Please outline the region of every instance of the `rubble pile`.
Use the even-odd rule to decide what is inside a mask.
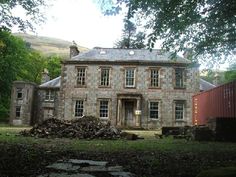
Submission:
[[[27,131],[27,129],[19,133],[24,136],[29,136],[43,138],[69,138],[90,139],[116,139],[120,138],[120,135],[121,131],[115,127],[110,125],[110,123],[105,123],[98,119],[98,118],[91,116],[85,116],[83,117],[72,121],[55,119],[55,118],[48,119],[39,124],[35,126],[31,129]]]

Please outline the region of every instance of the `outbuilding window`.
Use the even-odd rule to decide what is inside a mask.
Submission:
[[[16,118],[20,118],[21,114],[21,106],[16,106]]]
[[[17,99],[22,99],[23,97],[23,93],[22,88],[17,88]]]
[[[46,90],[45,99],[45,101],[54,101],[55,97],[55,91],[53,90]]]

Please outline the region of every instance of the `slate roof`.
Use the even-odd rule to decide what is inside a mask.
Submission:
[[[60,88],[61,82],[61,76],[58,77],[53,79],[38,86],[41,88]]]
[[[56,78],[40,85],[38,86],[41,88],[59,88],[61,83],[61,76],[60,76]],[[216,86],[202,79],[200,79],[200,91],[205,91],[213,88],[216,87]]]
[[[88,61],[95,61],[93,60],[100,61],[144,61],[149,62],[170,63],[191,63],[190,61],[186,59],[176,55],[176,59],[171,59],[171,53],[169,52],[162,52],[161,50],[155,49],[151,51],[147,49],[125,49],[105,48],[95,48],[71,58],[71,60]]]
[[[211,83],[206,81],[207,80],[200,79],[200,91],[204,91],[209,90],[217,86],[214,85],[212,84]]]

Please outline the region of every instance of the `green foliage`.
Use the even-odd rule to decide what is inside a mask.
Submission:
[[[19,30],[23,31],[28,28],[32,30],[34,29],[33,24],[39,24],[43,22],[44,18],[41,7],[46,5],[44,0],[1,0],[0,3],[0,17],[1,15],[0,22],[0,29],[10,29],[16,26]],[[18,16],[18,14],[12,12],[15,8],[19,8],[20,6],[23,11],[24,11],[27,18],[23,18]]]
[[[11,91],[12,83],[19,75],[24,68],[27,63],[27,60],[28,50],[26,47],[24,42],[20,39],[13,36],[8,32],[1,30],[0,31],[0,83],[0,116],[6,116],[8,109],[9,111],[10,95]]]
[[[57,77],[60,76],[61,70],[61,64],[60,64],[62,60],[62,58],[58,56],[51,56],[46,58],[46,63],[45,68],[47,68],[48,69],[50,78],[52,79]]]
[[[207,70],[206,70],[202,73],[205,73],[201,75],[201,78],[213,84],[214,84],[215,80],[217,79],[217,85],[220,85],[226,83],[225,76],[224,72],[222,70],[221,72],[212,70],[213,69],[209,69]]]
[[[114,10],[115,15],[119,11],[123,4],[129,7],[130,16],[138,15],[145,24],[146,29],[150,32],[148,36],[148,45],[151,49],[157,40],[163,40],[163,48],[167,50],[183,51],[187,48],[192,50],[193,54],[193,59],[200,59],[204,62],[213,61],[212,64],[220,60],[223,62],[231,57],[236,47],[236,32],[235,28],[236,24],[236,1],[226,0],[201,0],[197,1],[189,0],[117,0],[112,3],[113,8],[109,8],[108,12]],[[104,8],[104,3],[111,2],[108,0],[103,0],[101,4]],[[119,6],[120,8],[114,8]],[[107,11],[102,11],[106,13]]]
[[[226,82],[230,82],[236,80],[236,63],[232,64],[228,69],[229,70],[225,72],[225,78]]]
[[[44,68],[48,68],[51,78],[54,78],[60,75],[60,64],[61,58],[56,56],[46,57],[35,51],[27,47],[26,43],[20,38],[14,36],[9,32],[0,29],[0,118],[7,118],[9,114],[10,98],[11,90],[13,81],[17,80],[30,81],[35,83],[40,84],[41,80],[41,73]]]

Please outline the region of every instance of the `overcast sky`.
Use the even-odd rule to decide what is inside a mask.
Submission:
[[[70,41],[75,40],[77,44],[85,47],[92,48],[96,46],[107,47],[112,47],[115,41],[120,38],[122,32],[123,24],[123,15],[111,16],[104,16],[96,5],[92,0],[54,0],[52,6],[47,9],[46,14],[47,19],[45,24],[44,24],[36,30],[37,34],[41,36],[45,36],[54,37]]]
[[[36,28],[37,35],[42,36],[53,37],[66,40],[71,42],[74,40],[78,45],[83,46],[89,48],[98,47],[107,47],[112,48],[116,40],[120,39],[122,33],[124,13],[119,15],[113,16],[104,16],[95,2],[100,0],[50,0],[51,6],[46,9],[45,14],[47,19],[43,25]],[[160,48],[160,44],[157,44],[155,48]],[[221,66],[225,69],[228,64]],[[21,13],[18,10],[17,13]]]

